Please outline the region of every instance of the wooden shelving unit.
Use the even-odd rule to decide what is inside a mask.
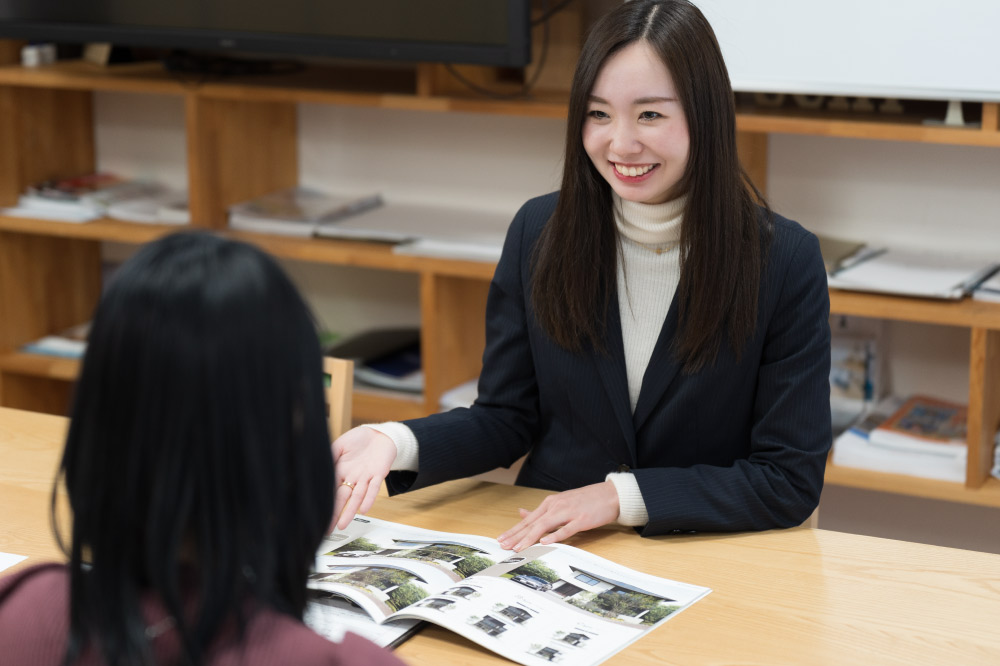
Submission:
[[[39,69],[0,66],[0,206],[12,205],[26,186],[41,179],[92,171],[95,165],[91,94],[96,90],[180,96],[184,99],[190,204],[194,226],[224,231],[226,208],[235,202],[298,183],[296,106],[301,103],[351,105],[437,112],[470,112],[557,118],[566,116],[566,95],[554,94],[529,100],[490,100],[439,87],[433,67],[419,66],[409,70],[307,70],[280,79],[272,77],[200,84],[170,76],[152,64],[120,66],[107,69],[71,61]],[[74,224],[0,217],[0,405],[63,413],[79,363],[17,352],[21,344],[87,320],[100,292],[100,243],[143,244],[177,227],[131,224],[107,220]],[[366,420],[407,419],[436,411],[442,392],[477,375],[484,342],[484,308],[493,264],[396,255],[381,244],[225,232],[255,244],[280,257],[311,262],[410,272],[419,275],[426,386],[423,395],[410,396],[358,391],[354,398],[355,417]],[[976,504],[1000,507],[1000,482],[989,477],[993,438],[1000,424],[1000,305],[964,301],[955,303],[864,294],[831,290],[831,308],[836,313],[964,327],[970,329],[969,466],[965,485],[829,467],[828,483]],[[741,156],[758,186],[766,188],[767,134],[788,133],[1000,147],[1000,115],[997,104],[982,104],[980,129],[927,127],[909,118],[808,117],[786,112],[742,111],[738,116]]]

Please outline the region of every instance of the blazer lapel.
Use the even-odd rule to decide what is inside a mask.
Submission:
[[[628,452],[613,452],[620,454],[627,453],[630,465],[635,466],[636,441],[628,389],[620,315],[617,296],[613,295],[610,302],[606,322],[607,330],[606,337],[607,353],[593,352],[592,356],[604,386],[607,396],[628,448]]]
[[[635,411],[630,421],[634,432],[638,432],[658,403],[677,374],[681,366],[674,357],[671,347],[676,336],[678,323],[677,303],[675,298],[669,309],[645,372]]]

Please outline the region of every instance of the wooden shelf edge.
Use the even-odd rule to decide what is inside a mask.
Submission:
[[[0,372],[4,373],[52,379],[71,382],[75,380],[79,373],[81,361],[76,359],[19,352],[11,352],[0,357]]]
[[[326,263],[414,273],[430,273],[479,280],[491,280],[495,268],[494,262],[447,259],[392,253],[392,244],[320,238],[299,238],[220,229],[216,232],[253,244],[278,257],[316,263]],[[0,216],[0,231],[97,241],[142,244],[173,232],[198,227],[171,225],[158,225],[124,222],[105,218],[83,223],[72,223],[47,220]]]
[[[883,473],[828,464],[826,471],[825,480],[827,484],[951,502],[1000,508],[1000,479],[990,477],[981,488],[969,488],[962,484],[903,475]]]
[[[0,231],[4,231],[53,237],[140,244],[148,242],[174,231],[191,227],[176,225],[159,225],[124,222],[105,218],[79,223],[5,216],[0,216]]]
[[[930,126],[904,122],[815,118],[800,116],[783,116],[743,112],[737,114],[737,129],[744,132],[775,133],[911,142],[990,147],[1000,147],[1000,133],[990,128],[956,128],[937,126]]]
[[[363,387],[357,387],[353,393],[353,418],[369,421],[379,421],[415,418],[426,415],[425,400],[423,394],[410,394]],[[19,352],[12,352],[0,356],[0,373],[50,379],[69,382],[75,381],[80,371],[81,360]]]
[[[859,292],[830,288],[830,305],[831,313],[893,320],[966,327],[978,327],[990,329],[1000,329],[1000,304],[974,300],[970,298],[954,301]]]

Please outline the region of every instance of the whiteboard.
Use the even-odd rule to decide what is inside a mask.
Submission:
[[[1000,49],[995,45],[1000,39],[1000,0],[692,0],[706,15],[718,37],[735,91],[976,101],[1000,101]]]

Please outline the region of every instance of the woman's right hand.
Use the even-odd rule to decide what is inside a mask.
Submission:
[[[397,454],[397,449],[391,438],[384,434],[366,426],[358,426],[341,435],[332,444],[336,483],[334,511],[334,529],[345,529],[358,513],[365,514],[373,505],[379,490]]]

